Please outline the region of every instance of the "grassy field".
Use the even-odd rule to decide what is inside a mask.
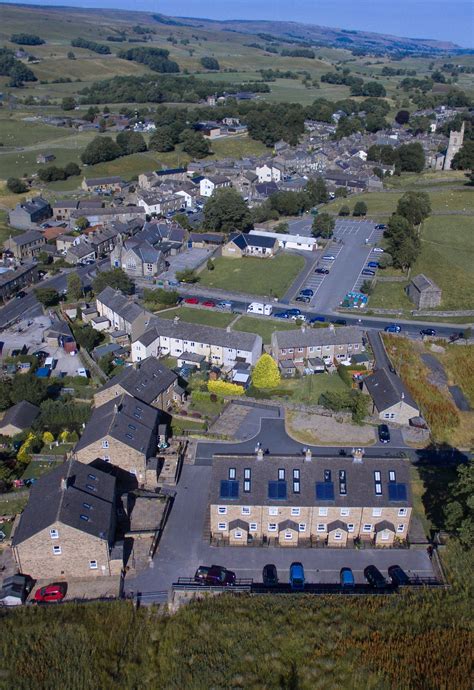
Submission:
[[[255,333],[261,336],[264,344],[269,344],[271,341],[271,336],[275,331],[292,330],[298,328],[295,322],[278,321],[273,319],[260,319],[249,316],[241,316],[233,326],[233,330],[246,332]]]
[[[182,307],[178,307],[178,308],[158,313],[161,318],[168,319],[172,319],[176,316],[179,316],[180,320],[187,322],[192,323],[223,328],[227,327],[231,321],[235,318],[235,315],[229,313],[219,312],[204,308]]]
[[[304,259],[299,256],[280,253],[274,257],[266,259],[247,257],[240,259],[232,259],[220,257],[214,261],[214,270],[210,271],[206,269],[200,274],[200,283],[205,286],[224,289],[228,291],[244,292],[253,295],[282,297],[305,264]]]
[[[287,390],[292,402],[299,402],[311,405],[317,405],[321,394],[326,392],[337,393],[347,391],[347,387],[340,377],[337,373],[331,374],[323,373],[296,378],[282,379],[278,387],[281,390]]]

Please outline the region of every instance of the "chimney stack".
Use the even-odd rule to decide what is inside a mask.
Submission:
[[[362,448],[353,448],[352,451],[353,462],[356,463],[362,463],[365,452]]]

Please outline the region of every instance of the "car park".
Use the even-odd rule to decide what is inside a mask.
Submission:
[[[323,261],[333,261],[335,260],[335,256],[333,255],[324,255],[322,258]]]
[[[309,296],[300,294],[297,298],[296,296],[295,302],[310,303],[311,299],[311,297]]]
[[[299,562],[293,562],[290,567],[289,576],[289,582],[290,586],[293,591],[304,591],[305,582],[305,578],[303,565]]]
[[[395,324],[390,324],[384,328],[384,331],[390,333],[397,333],[401,332],[401,328],[399,325]]]
[[[374,247],[372,251],[378,253],[383,253],[384,251],[384,249],[378,247]]]
[[[340,571],[340,584],[343,589],[349,588],[353,588],[355,585],[355,581],[353,573],[351,569],[347,567],[343,567]]]
[[[207,300],[202,303],[202,306],[210,308],[212,308],[216,306],[214,301],[210,300]]]
[[[264,585],[269,586],[274,586],[278,584],[278,575],[276,566],[273,564],[266,564],[263,569],[262,576],[262,580]]]
[[[379,440],[380,442],[385,444],[390,442],[390,432],[388,427],[386,424],[382,424],[378,426],[378,434]]]
[[[315,273],[325,275],[330,273],[329,269],[320,267],[319,267],[315,269]]]
[[[195,305],[199,304],[199,299],[195,297],[190,297],[192,298],[186,298],[184,299],[184,303],[188,304]]]
[[[410,584],[410,580],[408,576],[402,568],[398,565],[393,565],[388,568],[388,575],[391,583],[397,586],[405,586]]]
[[[375,271],[371,269],[364,269],[361,271],[361,275],[366,276],[375,276]]]
[[[234,572],[225,568],[225,567],[217,565],[209,566],[199,566],[195,574],[194,580],[198,583],[203,585],[230,586],[234,585],[236,580],[236,576]]]
[[[434,336],[436,335],[436,331],[435,330],[430,328],[428,328],[420,330],[420,334],[423,336]]]
[[[386,586],[386,581],[382,574],[375,565],[368,565],[364,570],[364,576],[367,582],[374,588],[382,588]]]
[[[57,583],[53,583],[40,588],[35,592],[34,599],[35,602],[40,603],[57,602],[62,600],[66,596],[67,590],[67,583],[63,582],[59,582]]]
[[[300,295],[307,296],[311,297],[314,296],[314,292],[313,290],[309,288],[305,288],[305,289],[300,290]]]

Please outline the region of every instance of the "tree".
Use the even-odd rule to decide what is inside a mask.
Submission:
[[[405,110],[399,110],[395,116],[395,120],[398,124],[403,125],[408,123],[410,118],[410,114],[409,111]]]
[[[469,140],[464,142],[463,146],[461,148],[454,156],[452,162],[452,169],[461,170],[474,170],[474,140]]]
[[[64,97],[62,100],[62,109],[65,111],[70,111],[75,109],[76,105],[76,101],[73,97],[67,96],[69,97]]]
[[[405,218],[413,225],[418,225],[431,214],[431,209],[430,196],[425,192],[414,192],[410,191],[405,193],[398,201],[396,213]]]
[[[203,56],[200,60],[201,65],[206,69],[211,70],[219,70],[220,68],[219,62],[215,58],[211,57]]]
[[[128,295],[133,293],[134,289],[134,284],[125,272],[120,268],[114,268],[107,271],[99,272],[93,282],[93,289],[95,294],[98,295],[105,287],[109,286]]]
[[[353,214],[353,216],[365,216],[367,213],[368,207],[367,209],[367,204],[363,201],[357,201],[354,207]]]
[[[362,293],[366,295],[370,295],[371,294],[373,289],[371,280],[364,280],[361,286],[360,291]]]
[[[279,385],[281,378],[277,363],[275,361],[270,355],[265,353],[259,359],[256,364],[252,374],[252,383],[255,388],[274,388]]]
[[[320,237],[325,239],[329,239],[333,236],[333,232],[335,225],[335,221],[333,217],[326,213],[321,213],[314,218],[312,225],[312,235],[316,238]]]
[[[173,136],[171,127],[165,126],[163,127],[159,127],[153,134],[150,139],[149,144],[149,149],[154,150],[160,152],[168,152],[174,150],[175,144]]]
[[[284,221],[283,221],[279,223],[274,227],[274,232],[282,234],[287,234],[289,231],[289,226],[288,222]]]
[[[347,198],[348,194],[348,191],[346,187],[337,187],[335,191],[335,198]]]
[[[66,174],[66,178],[67,177],[77,176],[81,174],[81,169],[77,163],[73,162],[69,162],[65,167],[64,170]]]
[[[457,472],[457,481],[449,486],[449,498],[444,510],[446,529],[452,533],[457,537],[464,548],[471,550],[474,544],[474,463],[472,457],[468,463],[458,467]]]
[[[91,165],[116,159],[122,155],[122,151],[119,145],[109,137],[102,137],[98,136],[91,141],[87,146],[81,156],[81,159],[84,164]]]
[[[74,60],[76,59],[75,55],[73,51],[68,51],[67,56],[68,59],[70,60]]]
[[[205,139],[201,133],[191,130],[185,130],[181,136],[181,140],[183,147],[183,151],[189,154],[191,157],[199,159],[205,157],[211,153],[209,142]]]
[[[145,288],[143,292],[143,297],[144,301],[152,304],[159,305],[173,306],[177,304],[179,299],[179,295],[176,291],[170,290],[166,290],[162,288],[153,289],[149,289]]]
[[[181,271],[177,271],[175,275],[176,275],[176,279],[180,282],[191,284],[195,283],[199,281],[199,277],[194,270],[190,268],[186,268]]]
[[[67,276],[67,292],[68,298],[72,301],[76,301],[80,299],[83,294],[82,284],[79,276],[75,271]]]
[[[14,177],[8,178],[6,183],[8,190],[15,194],[21,194],[27,192],[29,188],[27,184],[23,181],[18,178]]]
[[[323,203],[327,203],[329,199],[329,195],[327,189],[326,184],[324,180],[320,175],[317,178],[309,180],[305,188],[306,193],[308,196],[310,205],[313,206],[317,204]]]
[[[58,304],[60,297],[58,291],[53,288],[46,287],[42,288],[37,288],[33,291],[38,301],[45,307],[53,306]]]
[[[96,331],[91,325],[87,324],[82,326],[73,326],[73,333],[77,343],[80,347],[85,349],[90,352],[100,343],[103,337],[101,333]]]
[[[110,352],[100,358],[98,363],[101,370],[108,376],[110,375],[114,368],[114,361],[115,357],[114,353]]]
[[[253,227],[252,218],[249,208],[238,192],[232,188],[222,188],[215,191],[206,203],[204,207],[204,227],[209,230],[228,232],[238,230],[245,232],[249,230]]]
[[[24,400],[36,405],[38,405],[44,400],[47,395],[47,383],[31,374],[27,373],[28,374],[16,374],[13,379],[10,395],[12,404],[15,404]]]
[[[393,265],[393,257],[389,253],[385,251],[384,253],[380,255],[377,261],[379,265],[380,268],[383,269]]]
[[[349,216],[350,214],[350,209],[348,205],[342,205],[339,210],[338,215],[341,216]]]
[[[0,410],[5,410],[9,408],[12,404],[11,399],[11,382],[5,379],[0,381]]]
[[[120,148],[123,155],[128,155],[143,152],[147,150],[146,142],[143,136],[140,132],[128,131],[124,131],[117,134],[116,141]]]
[[[420,243],[412,225],[405,217],[395,214],[390,218],[387,229],[384,231],[384,235],[387,239],[387,248],[393,259],[393,265],[397,268],[407,269],[415,262],[420,250]]]
[[[215,269],[215,265],[213,259],[212,261],[212,257],[207,260],[206,267],[208,271],[212,271]]]
[[[400,162],[401,170],[409,172],[421,172],[425,166],[425,156],[423,148],[419,142],[401,145],[398,149],[398,157]]]
[[[75,220],[75,226],[78,230],[83,231],[88,228],[90,224],[87,218],[83,216],[81,216]]]

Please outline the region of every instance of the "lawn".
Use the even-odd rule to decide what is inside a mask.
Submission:
[[[31,461],[25,469],[21,477],[22,480],[34,478],[36,479],[42,476],[61,464],[61,461],[56,462],[52,461],[46,461],[36,462]],[[72,449],[72,444],[67,444],[67,446],[60,446],[62,454]],[[43,449],[44,454],[54,454],[49,449]]]
[[[191,323],[224,328],[228,326],[231,321],[235,318],[235,315],[225,312],[212,311],[212,309],[204,308],[182,307],[177,308],[158,313],[158,317],[166,319],[173,319],[176,315],[183,321]]]
[[[206,269],[200,274],[200,283],[205,286],[223,289],[232,292],[244,292],[252,295],[282,297],[298,274],[305,266],[304,258],[296,255],[280,253],[274,257],[265,259],[246,257],[239,259],[234,259],[219,257],[214,262],[214,270],[210,271]]]
[[[406,311],[415,309],[415,305],[409,300],[403,289],[408,283],[390,282],[377,282],[375,286],[374,290],[369,299],[369,309],[375,308],[384,309],[396,309],[402,311]]]
[[[321,394],[327,392],[338,393],[347,391],[347,386],[342,380],[340,376],[336,373],[331,374],[323,373],[296,378],[282,379],[278,387],[279,390],[286,390],[291,397],[291,402],[299,402],[311,405],[317,405]]]
[[[264,344],[269,344],[271,341],[271,336],[275,331],[292,330],[299,328],[294,321],[289,322],[281,320],[277,320],[269,318],[258,318],[250,316],[241,316],[235,323],[232,328],[232,330],[252,333],[255,333],[261,336]]]

